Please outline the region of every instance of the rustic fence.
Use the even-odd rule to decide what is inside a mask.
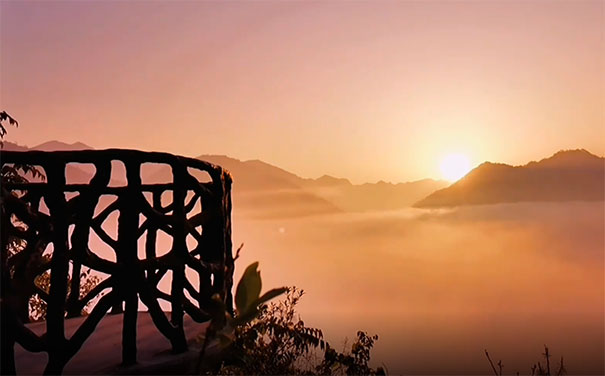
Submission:
[[[14,346],[17,342],[29,352],[48,352],[47,374],[59,374],[109,311],[123,313],[122,344],[122,362],[127,365],[136,362],[136,329],[139,300],[146,306],[157,329],[170,341],[174,352],[186,351],[187,345],[182,316],[186,313],[199,323],[209,320],[217,294],[231,310],[233,264],[231,234],[231,177],[222,167],[198,160],[162,153],[109,149],[110,150],[1,152],[2,169],[27,165],[38,167],[45,176],[45,180],[21,182],[4,180],[2,186],[1,224],[2,252],[2,374],[15,373]],[[34,293],[47,303],[46,333],[39,337],[24,325],[28,318],[29,302]],[[170,182],[147,184],[142,181],[141,166],[149,163],[170,167]],[[94,166],[94,174],[88,183],[70,183],[66,177],[66,165],[89,164]],[[81,274],[84,267],[107,277],[85,294],[80,294]],[[66,339],[65,318],[80,315],[84,307],[92,301],[93,308],[72,336]],[[90,237],[93,232],[114,252],[113,260],[98,255],[90,246]],[[173,244],[167,253],[159,256],[157,248],[159,230],[169,235]],[[119,214],[115,239],[106,232],[102,223],[115,211]],[[124,166],[126,181],[118,185],[112,183],[112,174],[116,161]],[[35,282],[36,278],[50,271],[50,289],[45,291]],[[170,292],[161,291],[157,283],[169,272],[172,276]],[[209,181],[203,183],[195,177],[197,171],[209,174]],[[162,310],[159,300],[166,300],[170,306],[170,316]],[[172,199],[167,203],[162,195],[168,192]]]

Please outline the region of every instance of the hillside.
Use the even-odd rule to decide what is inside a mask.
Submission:
[[[395,210],[411,206],[429,193],[447,186],[448,182],[441,180],[426,179],[405,183],[390,183],[382,181],[375,183],[367,183],[356,185],[352,184],[345,179],[341,179],[324,176],[318,179],[305,181],[304,186],[313,193],[328,200],[344,210],[356,212],[367,211]]]
[[[459,181],[446,188],[436,191],[418,202],[413,206],[420,207],[445,207],[469,205],[541,201],[557,202],[570,201],[603,201],[605,197],[605,159],[582,149],[576,150],[561,151],[550,157],[537,162],[531,162],[523,166],[514,166],[486,162],[477,167]]]
[[[50,141],[30,148],[26,146],[19,145],[11,142],[5,142],[2,150],[13,151],[26,151],[30,150],[53,151],[60,151],[79,150],[94,149],[91,147],[79,142],[73,144],[69,144],[58,141]],[[95,170],[94,166],[86,164],[68,164],[66,168],[66,179],[68,183],[88,183],[92,177]],[[33,181],[37,180],[36,178],[30,177],[28,178]],[[114,184],[118,180],[114,178]]]
[[[67,151],[86,150],[93,149],[93,148],[81,142],[77,142],[70,144],[55,140],[45,142],[36,146],[29,148],[33,150],[50,151]]]
[[[342,211],[332,203],[304,189],[301,184],[302,178],[280,168],[258,160],[242,161],[225,156],[211,155],[202,155],[197,158],[222,166],[230,172],[233,178],[233,191],[232,196],[234,213],[257,218],[286,217],[295,217],[319,214],[336,213]]]
[[[197,158],[225,167],[234,177],[233,194],[234,212],[248,217],[261,218],[284,217],[295,217],[319,214],[366,211],[395,210],[409,206],[429,193],[445,186],[447,182],[428,179],[412,182],[395,184],[383,182],[356,185],[345,179],[325,175],[317,179],[303,178],[283,169],[259,160],[242,161],[224,155],[201,155]],[[70,144],[59,141],[49,141],[31,148],[6,142],[3,149],[16,151],[35,150],[53,151],[60,150],[81,150],[93,148],[80,142]],[[142,177],[144,183],[158,183],[171,181],[171,171],[167,166],[144,164],[142,168]],[[94,173],[94,166],[83,164],[69,165],[67,169],[67,181],[71,183],[87,183]],[[122,185],[125,178],[124,167],[117,163],[112,174],[112,185]],[[195,176],[207,180],[208,176]]]
[[[242,161],[224,156],[204,155],[197,158],[223,166],[230,171],[234,178],[234,202],[245,207],[250,207],[258,205],[264,206],[264,210],[277,206],[277,212],[288,208],[285,213],[289,212],[310,211],[314,213],[336,212],[341,211],[351,212],[368,211],[395,210],[411,206],[415,202],[430,193],[447,185],[447,182],[428,179],[412,182],[395,184],[383,182],[356,185],[345,179],[325,175],[316,179],[302,178],[283,169],[258,160]]]
[[[29,148],[25,146],[14,143],[8,141],[4,141],[3,143],[2,150],[11,151],[25,151],[29,150]]]

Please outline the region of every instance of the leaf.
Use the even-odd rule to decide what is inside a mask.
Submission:
[[[254,262],[247,267],[242,276],[237,286],[235,300],[238,314],[244,314],[259,297],[262,286],[260,272],[257,270],[259,262]]]
[[[260,297],[255,300],[243,311],[239,311],[237,317],[231,321],[234,326],[238,326],[243,325],[250,322],[256,318],[260,313],[259,308],[263,303],[280,295],[286,292],[288,289],[284,287],[273,289],[264,294]]]
[[[285,287],[279,287],[281,288],[277,288],[270,290],[264,294],[260,297],[254,302],[255,306],[258,306],[280,295],[285,293],[288,289]]]
[[[260,312],[256,307],[252,306],[247,309],[247,310],[240,314],[236,317],[234,319],[230,320],[230,324],[234,327],[244,325],[250,322],[256,318],[259,314]]]

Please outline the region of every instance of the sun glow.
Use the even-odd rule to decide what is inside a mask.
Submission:
[[[441,162],[440,168],[443,178],[450,181],[456,181],[463,177],[471,170],[471,166],[469,158],[463,154],[449,154],[444,157]]]

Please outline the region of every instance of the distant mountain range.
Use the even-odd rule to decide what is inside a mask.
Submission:
[[[438,190],[418,202],[413,206],[422,208],[521,202],[545,202],[582,201],[603,201],[605,197],[605,158],[594,155],[585,150],[574,150],[560,151],[550,157],[537,162],[531,162],[523,166],[514,166],[487,162],[480,165],[454,184],[446,188]]]
[[[234,179],[233,192],[234,210],[243,215],[260,218],[277,217],[289,217],[342,212],[381,210],[393,210],[408,207],[437,189],[447,186],[447,182],[428,179],[412,182],[395,184],[383,182],[354,185],[346,179],[325,175],[317,179],[303,178],[280,168],[259,160],[242,161],[227,156],[215,155],[202,155],[197,158],[222,166],[229,170]],[[4,150],[13,150],[17,151],[36,150],[52,151],[59,150],[84,150],[93,148],[79,142],[69,144],[58,141],[51,141],[29,148],[8,142],[4,143]],[[143,165],[142,176],[145,183],[168,182],[171,176],[170,169],[164,166],[151,166]],[[94,167],[85,165],[67,165],[67,181],[82,183],[89,181],[94,171]],[[112,174],[112,185],[122,185],[125,178],[125,172],[119,169]]]
[[[230,171],[234,179],[234,206],[239,205],[240,210],[257,210],[264,215],[277,216],[297,216],[305,213],[312,214],[339,212],[351,212],[381,210],[395,210],[411,206],[413,203],[437,189],[447,186],[447,182],[428,179],[413,182],[394,184],[382,182],[357,185],[350,183],[347,179],[337,178],[325,175],[317,179],[302,178],[282,169],[259,160],[242,161],[224,156],[202,155],[197,158],[220,165]]]
[[[221,155],[201,155],[197,158],[219,165],[229,170],[234,179],[233,192],[234,207],[237,213],[257,218],[280,217],[292,217],[327,213],[395,210],[412,206],[420,208],[426,208],[536,201],[605,201],[605,159],[582,149],[561,151],[548,158],[521,166],[484,162],[458,181],[448,186],[448,182],[426,179],[412,182],[395,184],[383,182],[356,185],[345,179],[325,175],[316,179],[303,178],[280,168],[259,160],[244,161]],[[69,144],[58,141],[49,141],[31,148],[5,142],[4,149],[20,151],[31,150],[83,150],[92,148],[80,142]],[[167,182],[171,178],[170,169],[165,166],[144,165],[142,171],[143,181],[147,183]],[[67,169],[68,182],[85,183],[91,179],[95,167],[83,165],[69,165]],[[118,168],[111,177],[114,185],[123,184],[126,174]]]
[[[93,148],[81,142],[77,142],[70,144],[54,140],[52,141],[45,142],[41,144],[31,148],[32,150],[51,151],[65,151],[86,150],[94,149]]]

